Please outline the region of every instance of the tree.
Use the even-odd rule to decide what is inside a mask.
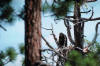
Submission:
[[[41,12],[40,14],[41,8],[41,0],[33,0],[35,1],[31,0],[29,1],[27,0],[25,2],[25,12],[24,14],[26,14],[25,19],[25,56],[26,66],[33,66],[33,65],[36,61],[40,61],[41,57],[41,50],[40,52],[41,44],[40,46],[41,38],[41,14],[40,16]],[[12,15],[13,17],[13,11],[14,11],[12,7],[11,8],[10,4],[12,0],[5,0],[7,1],[3,0],[2,3],[0,0],[0,12],[1,10],[0,14],[1,12],[0,17],[0,19],[3,21],[11,22],[13,18]],[[17,16],[22,17],[23,14],[22,13],[21,14],[17,14]],[[6,30],[1,24],[0,26],[1,28],[5,30]]]
[[[40,45],[41,41],[41,0],[25,0],[25,14],[26,12],[25,19],[25,66],[35,66],[35,63],[39,61],[40,61],[41,57],[41,53],[40,48],[41,50],[41,43]]]
[[[81,50],[81,54],[85,55],[84,54],[84,50],[86,50],[87,53],[87,50],[89,46],[88,46],[85,48],[83,47],[84,41],[83,43],[84,37],[84,24],[86,21],[99,20],[100,18],[92,18],[93,14],[93,10],[92,9],[92,14],[90,18],[89,19],[87,18],[83,18],[81,17],[81,13],[87,13],[85,12],[81,12],[80,8],[83,3],[84,5],[84,3],[93,1],[95,0],[53,0],[53,3],[51,7],[50,8],[53,13],[52,17],[53,16],[56,16],[57,19],[56,20],[62,19],[64,22],[64,24],[67,30],[67,37],[63,34],[62,38],[58,38],[60,39],[58,41],[53,31],[53,29],[48,29],[52,31],[52,34],[56,43],[56,44],[58,47],[58,51],[55,50],[43,36],[42,37],[50,49],[48,50],[53,51],[53,55],[54,57],[55,53],[58,58],[57,66],[61,66],[58,64],[62,64],[60,65],[64,66],[65,62],[69,61],[69,62],[71,61],[67,58],[66,58],[68,54],[70,51],[74,49],[74,50],[78,50],[79,53]],[[41,60],[41,43],[40,45],[41,41],[41,0],[25,0],[25,66],[35,66],[35,64]],[[74,4],[74,15],[72,16],[68,16],[68,14],[70,11],[70,4],[71,6],[73,2]],[[72,22],[74,27],[74,39],[72,39],[70,29],[71,29],[70,26],[70,22]],[[94,38],[92,42],[91,44],[90,42],[90,45],[94,44],[97,36],[97,26],[96,28],[96,33]],[[63,46],[67,44],[67,38],[69,39],[69,40],[73,46],[69,45],[71,46]],[[4,18],[4,17],[8,18],[8,16],[6,15],[5,14],[6,11],[9,12],[9,11],[5,10],[4,9],[4,14],[2,13],[4,16],[1,17]],[[59,58],[61,58],[60,62],[59,59]],[[9,15],[11,14],[9,13],[7,14]],[[11,9],[10,12],[12,11]],[[99,22],[97,25],[98,26]],[[74,64],[72,61],[71,62]],[[88,12],[90,12],[89,10]],[[75,53],[77,53],[76,51]],[[66,52],[67,54],[65,54]],[[60,34],[61,36],[61,33]]]
[[[62,60],[59,62],[59,59],[55,61],[58,61],[58,62],[56,62],[57,65],[55,66],[62,66],[66,63],[63,62],[67,61],[65,62],[69,61],[70,63],[70,57],[68,57],[68,54],[72,51],[70,50],[75,50],[82,54],[83,57],[88,51],[89,53],[89,49],[92,44],[93,47],[93,45],[96,41],[98,29],[98,24],[99,26],[100,22],[98,22],[95,28],[95,34],[93,40],[91,41],[92,42],[86,45],[88,46],[84,47],[85,43],[84,42],[84,23],[89,21],[100,20],[100,17],[94,18],[93,17],[94,12],[93,11],[93,7],[91,10],[84,12],[82,12],[80,8],[83,4],[84,6],[84,3],[94,2],[97,0],[54,0],[54,1],[51,7],[50,6],[52,13],[53,11],[53,16],[54,16],[58,17],[54,20],[63,20],[64,22],[65,28],[66,26],[67,36],[71,44],[70,45],[70,46],[65,47],[63,46],[63,48],[59,48],[59,42],[56,37],[56,36],[53,31],[53,29],[49,29],[45,28],[43,29],[50,30],[51,30],[52,34],[56,44],[58,47],[58,51],[55,51],[57,50],[53,48],[47,40],[43,37],[42,37],[43,39],[50,49],[46,50],[48,49],[45,50],[50,51],[52,50],[53,51],[51,55],[53,56],[53,62],[55,62],[54,57],[56,57],[52,54],[56,53],[58,58],[59,58],[59,57],[63,58],[65,60]],[[85,18],[81,17],[82,13],[90,13],[88,12],[92,12],[91,16],[89,18]],[[75,27],[74,28],[74,39],[72,38],[70,30],[71,28],[72,30],[71,26]],[[74,11],[70,11],[69,5],[68,4],[72,3],[71,2],[75,5],[72,6],[74,6],[74,10],[73,8]],[[67,13],[69,12],[73,12],[73,16],[69,16]],[[72,62],[73,65],[71,66],[74,66],[74,63]],[[69,6],[67,8],[66,4],[67,5]],[[71,22],[73,25],[70,25]],[[65,57],[65,53],[67,53],[66,55]],[[61,44],[63,45],[63,43]],[[45,60],[47,60],[46,58]]]

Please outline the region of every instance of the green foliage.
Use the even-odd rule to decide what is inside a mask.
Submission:
[[[12,0],[0,0],[0,20],[3,20],[0,22],[12,23],[14,19],[14,14],[13,16],[14,12],[13,14],[14,10],[11,5]]]
[[[72,60],[70,62],[72,65],[76,65],[76,66],[81,64],[81,61],[80,60],[82,59],[82,56],[81,53],[79,53],[78,51],[75,51],[75,50],[72,51],[69,53],[69,57]],[[80,62],[79,62],[80,61]]]
[[[67,0],[62,0],[58,1],[56,4],[55,2],[51,9],[55,16],[57,16],[59,18],[61,16],[65,16],[69,13],[67,12],[70,12],[71,7],[73,3],[73,2],[74,1],[70,0],[65,1]]]
[[[49,11],[50,11],[51,5],[46,1],[43,3],[42,1],[42,5],[41,9],[42,7],[42,12],[45,13]]]
[[[69,61],[64,65],[67,66],[71,66],[70,62]]]
[[[0,8],[4,7],[5,5],[10,4],[10,2],[13,0],[0,0]]]
[[[74,4],[77,2],[80,6],[84,4],[85,2],[85,0],[56,0],[56,2],[53,2],[51,5],[49,2],[45,1],[45,3],[42,3],[42,10],[45,14],[45,12],[50,12],[54,14],[51,16],[55,16],[57,18],[64,17],[68,15],[71,11],[71,9],[73,9]]]
[[[16,50],[14,48],[11,47],[7,48],[6,53],[6,54],[9,58],[10,61],[12,61],[16,59],[17,55]]]
[[[6,64],[10,62],[12,62],[16,60],[18,54],[14,48],[13,47],[9,47],[4,51],[0,51],[0,66],[4,66]],[[25,52],[24,45],[22,42],[19,46],[19,50],[20,54],[24,55]],[[25,58],[23,56],[22,65],[23,66],[25,66]]]
[[[20,53],[24,55],[25,51],[24,44],[20,44],[19,47],[19,49]]]
[[[25,66],[25,58],[23,58],[22,62],[22,66]]]
[[[44,3],[43,4],[45,5],[42,5],[42,9],[44,12],[48,12],[48,11],[53,13],[53,16],[56,16],[57,18],[65,16],[70,12],[71,7],[73,4],[73,0],[57,0],[57,2],[53,2],[51,6],[47,1]]]
[[[0,18],[1,20],[6,19],[9,21],[13,20],[12,19],[12,14],[14,10],[13,10],[11,6],[5,6],[7,7],[3,8],[2,13],[0,16]]]
[[[9,47],[9,49],[8,47],[6,51],[0,51],[0,66],[4,66],[6,64],[10,62],[12,62],[16,59],[17,55],[17,53],[15,49],[11,47]]]
[[[22,54],[24,56],[25,52],[25,46],[22,42],[19,46],[19,50],[20,54]],[[23,57],[22,62],[22,66],[25,66],[25,58],[26,57]]]
[[[80,4],[80,5],[84,4],[86,0],[74,0],[74,2],[76,2]]]
[[[70,59],[66,62],[65,66],[99,66],[100,64],[100,45],[98,44],[95,48],[96,50],[96,48],[98,49],[94,52],[95,51],[90,51],[89,53],[85,54],[80,53],[79,51],[73,50],[68,54],[68,58]]]
[[[2,50],[0,53],[0,58],[4,59],[6,56],[4,52]]]

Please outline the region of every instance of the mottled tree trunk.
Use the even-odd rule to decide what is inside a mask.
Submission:
[[[75,46],[77,46],[81,48],[83,47],[83,40],[84,36],[83,38],[84,34],[84,23],[83,23],[79,20],[81,17],[80,8],[80,4],[76,2],[75,1],[74,12],[74,19],[77,21],[74,21],[75,26],[74,27],[74,36],[75,42]]]
[[[25,0],[25,13],[26,11],[25,20],[25,66],[34,66],[35,62],[40,61],[41,57],[41,50],[40,52],[41,44],[40,46],[41,40],[41,0]]]

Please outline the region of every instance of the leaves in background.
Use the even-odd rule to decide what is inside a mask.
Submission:
[[[46,1],[46,2],[42,4],[42,10],[45,14],[45,12],[50,12],[54,14],[51,16],[54,16],[58,18],[61,17],[65,16],[69,13],[67,12],[70,12],[70,8],[71,9],[73,4],[73,0],[57,0],[57,2],[54,2],[51,4]]]
[[[5,5],[10,4],[10,2],[13,0],[0,0],[0,8],[4,7]]]
[[[19,47],[19,49],[20,53],[24,55],[25,51],[24,44],[20,44]]]
[[[13,10],[11,6],[9,6],[5,7],[2,11],[2,15],[1,13],[0,18],[1,20],[6,19],[9,21],[12,20],[12,16],[11,16],[14,10]]]
[[[6,54],[8,57],[10,61],[12,61],[16,59],[17,55],[17,53],[15,49],[11,47],[9,47],[8,49],[7,47]]]
[[[51,10],[57,18],[64,16],[65,16],[69,13],[67,12],[70,12],[71,6],[73,5],[73,1],[71,0],[60,0],[56,3],[54,3],[54,6],[53,4]]]

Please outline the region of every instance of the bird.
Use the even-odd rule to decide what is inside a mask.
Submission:
[[[68,46],[67,45],[67,38],[65,34],[61,33],[59,35],[59,39],[58,46],[59,48],[64,47]]]

